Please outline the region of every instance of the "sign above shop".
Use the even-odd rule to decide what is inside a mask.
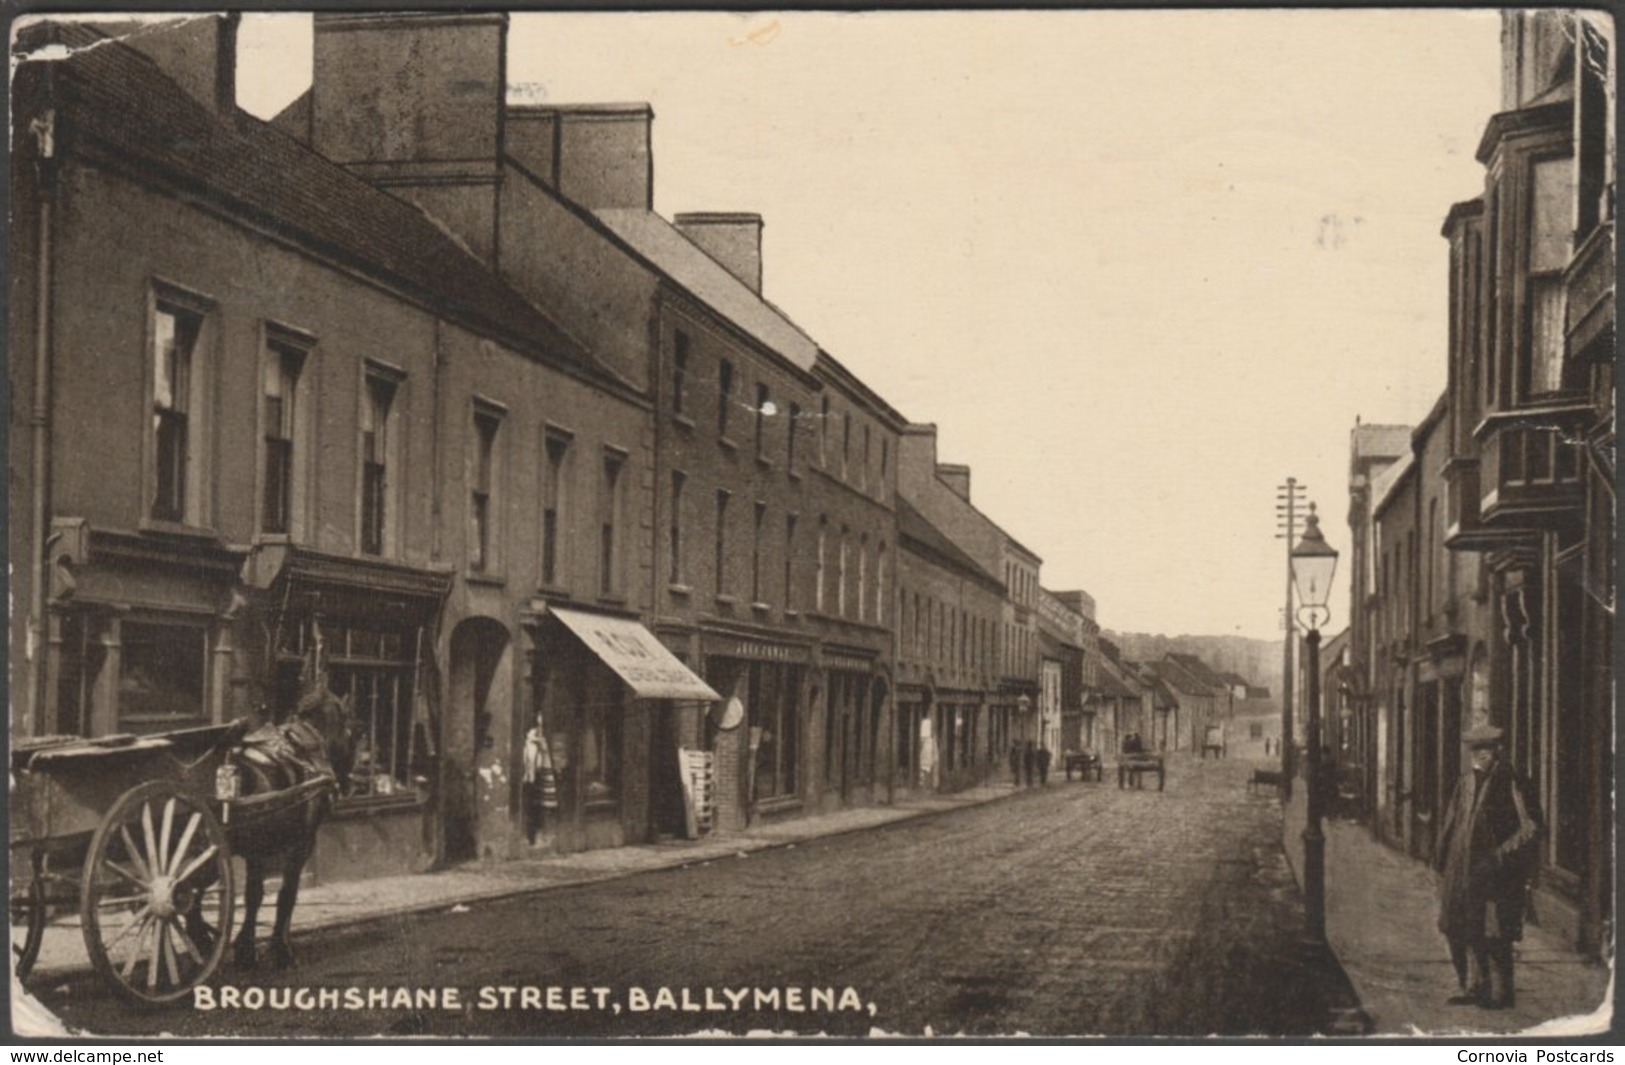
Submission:
[[[559,620],[613,671],[625,681],[638,698],[716,701],[721,697],[682,663],[645,628],[635,620],[598,615],[551,606],[548,613]]]

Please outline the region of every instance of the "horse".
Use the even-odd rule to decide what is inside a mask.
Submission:
[[[321,778],[327,782],[309,802],[300,803],[278,816],[232,835],[233,852],[245,859],[247,869],[243,922],[234,943],[234,965],[247,971],[256,965],[256,929],[258,910],[263,900],[265,876],[274,858],[282,856],[282,879],[269,949],[278,970],[294,965],[289,933],[303,869],[315,847],[318,829],[339,797],[349,789],[356,748],[356,726],[351,697],[336,697],[320,679],[300,698],[290,719],[281,725],[266,725],[245,735],[231,750],[230,761],[241,770],[239,796],[267,795]]]

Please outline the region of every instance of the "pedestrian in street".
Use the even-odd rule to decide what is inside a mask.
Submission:
[[[1019,787],[1021,783],[1021,768],[1022,756],[1020,742],[1016,741],[1011,743],[1008,755],[1011,781],[1014,787]]]
[[[1027,741],[1024,745],[1022,755],[1023,782],[1025,786],[1029,787],[1033,786],[1036,763],[1036,753],[1033,741]]]
[[[1544,829],[1538,805],[1521,775],[1504,758],[1502,729],[1483,725],[1463,734],[1471,754],[1471,771],[1460,779],[1442,823],[1434,864],[1441,877],[1438,929],[1446,936],[1461,992],[1448,998],[1448,1003],[1501,1010],[1514,1005],[1513,943],[1521,938],[1527,895]]]
[[[1045,746],[1040,746],[1036,753],[1038,774],[1041,786],[1047,786],[1048,773],[1052,760],[1052,752]]]

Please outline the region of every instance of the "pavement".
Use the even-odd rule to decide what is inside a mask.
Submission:
[[[694,840],[681,840],[497,862],[470,862],[436,872],[302,885],[293,930],[296,938],[326,929],[467,905],[483,901],[630,876],[639,873],[703,863],[865,829],[1009,797],[1016,790],[1007,784],[990,784],[956,793],[905,798],[891,805],[856,808],[823,815],[757,824],[738,834]],[[90,967],[76,914],[56,918],[48,927],[30,984]],[[269,935],[275,912],[275,881],[272,877],[259,918],[260,936]]]
[[[1515,1007],[1496,1011],[1447,1004],[1446,999],[1459,991],[1444,937],[1437,930],[1436,876],[1427,865],[1373,839],[1366,825],[1344,820],[1325,820],[1326,938],[1358,995],[1374,1036],[1500,1036],[1565,1037],[1609,1031],[1613,1007],[1613,974],[1609,966],[1584,959],[1546,929],[1530,922],[1515,950]],[[1302,831],[1307,813],[1301,785],[1284,810],[1283,846],[1301,886],[1302,878]]]

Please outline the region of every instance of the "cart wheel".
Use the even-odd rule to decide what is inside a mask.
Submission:
[[[11,943],[15,962],[14,970],[19,981],[26,981],[37,958],[42,943],[47,920],[43,879],[43,855],[37,852],[31,856],[31,869],[26,875],[19,871],[14,875],[27,877],[25,884],[14,883],[10,896]]]
[[[224,828],[205,800],[170,781],[153,781],[124,792],[98,826],[84,868],[81,890],[81,922],[88,955],[97,972],[122,996],[141,1005],[177,1004],[215,972],[228,945],[234,900],[229,849]]]

